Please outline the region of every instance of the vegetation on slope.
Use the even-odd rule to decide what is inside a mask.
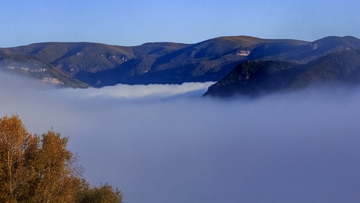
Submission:
[[[9,71],[16,72],[22,75],[42,81],[46,81],[51,82],[55,85],[76,88],[87,88],[88,85],[76,79],[72,76],[66,73],[60,69],[53,66],[31,55],[27,55],[7,54],[0,51],[0,67],[4,70]]]
[[[289,91],[306,88],[310,86],[339,85],[354,85],[360,83],[360,50],[349,50],[329,54],[314,60],[306,64],[302,64],[291,62],[278,60],[262,61],[247,61],[240,64],[233,69],[229,74],[209,88],[204,96],[229,97],[236,95],[243,95],[253,97],[268,93]]]

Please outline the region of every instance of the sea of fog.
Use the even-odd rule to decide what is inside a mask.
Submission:
[[[360,89],[339,88],[333,89],[312,89],[283,95],[279,94],[252,100],[240,98],[225,100],[200,98],[211,83],[187,83],[180,85],[162,85],[136,86],[120,85],[98,89],[60,89],[50,88],[39,83],[0,73],[0,116],[18,114],[25,124],[29,132],[40,134],[45,132],[51,128],[65,136],[69,136],[69,147],[72,152],[78,152],[80,156],[80,164],[85,167],[84,177],[94,186],[107,182],[123,191],[125,203],[260,203],[319,203],[360,202]]]

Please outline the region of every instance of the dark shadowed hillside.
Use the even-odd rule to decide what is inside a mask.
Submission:
[[[301,89],[311,86],[340,85],[356,85],[360,83],[360,49],[344,51],[328,54],[305,64],[301,64],[292,62],[276,60],[266,61],[249,61],[242,63],[237,66],[226,76],[215,84],[210,87],[204,96],[223,97],[228,97],[240,95],[255,97],[265,94],[276,92],[283,92]]]

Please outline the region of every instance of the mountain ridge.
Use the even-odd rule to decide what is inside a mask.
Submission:
[[[166,42],[158,42],[146,43],[136,46],[123,46],[86,42],[52,42],[38,43],[22,46],[6,48],[0,48],[0,54],[30,56],[34,57],[72,78],[93,87],[100,87],[119,84],[164,84],[168,83],[179,84],[185,82],[194,82],[217,81],[223,78],[238,64],[250,60],[281,60],[299,63],[306,63],[322,56],[336,52],[360,48],[360,40],[350,36],[340,37],[332,36],[323,38],[312,42],[290,39],[264,39],[248,36],[225,36],[206,40],[198,43],[189,44]]]

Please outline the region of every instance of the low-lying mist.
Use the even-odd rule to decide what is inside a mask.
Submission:
[[[133,86],[120,85],[101,89],[63,89],[47,88],[41,84],[1,73],[0,78],[0,116],[18,114],[31,133],[43,133],[51,128],[65,136],[70,136],[69,147],[71,151],[78,152],[81,158],[80,162],[86,169],[84,176],[93,185],[108,182],[121,190],[127,203],[215,203],[262,202],[277,203],[281,202],[318,203],[359,202],[360,198],[360,106],[360,89],[337,88],[333,89],[312,89],[284,95],[274,95],[252,100],[246,99],[221,100],[200,97],[212,83],[201,84]]]

